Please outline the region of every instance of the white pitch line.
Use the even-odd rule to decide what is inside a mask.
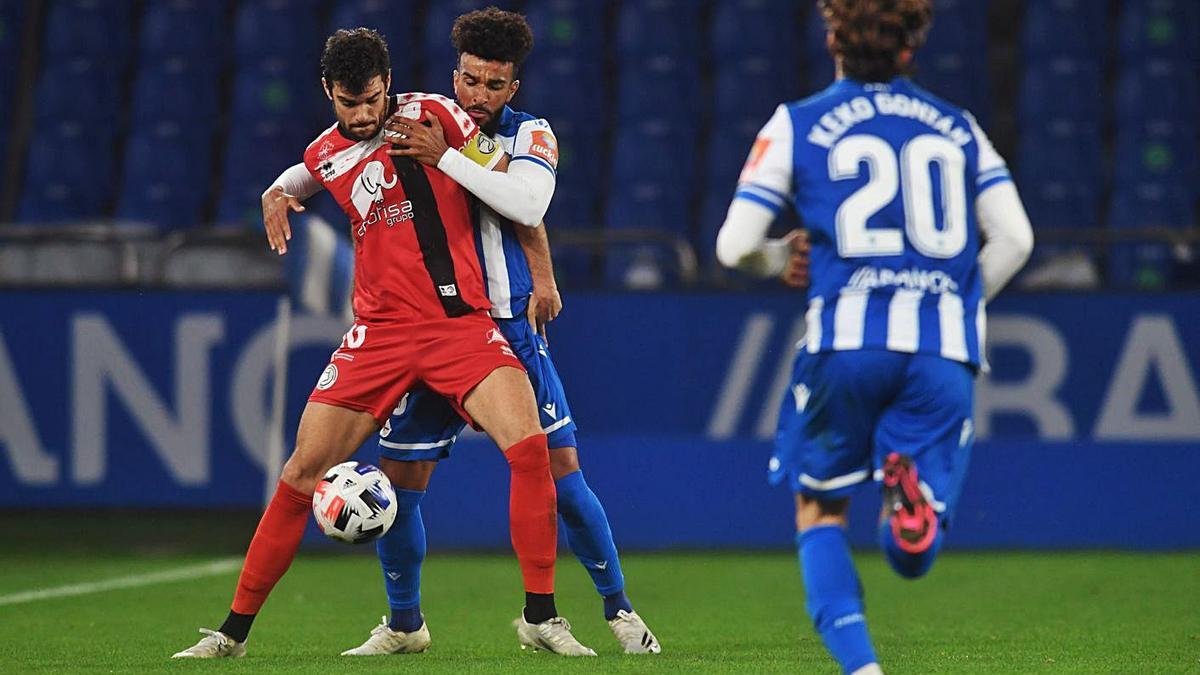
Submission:
[[[27,591],[8,595],[0,596],[0,606],[12,605],[51,599],[83,595],[113,590],[134,588],[156,584],[188,580],[218,575],[239,569],[243,558],[225,558],[205,563],[156,572],[118,577],[100,581],[67,585]]]

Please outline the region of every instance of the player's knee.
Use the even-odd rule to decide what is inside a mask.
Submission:
[[[538,434],[534,434],[525,440],[515,444],[503,452],[513,473],[524,473],[545,472],[550,469],[551,461],[547,447],[544,443],[527,442]]]
[[[300,455],[294,454],[285,464],[279,477],[282,481],[302,493],[309,494],[313,492],[317,484],[329,468]]]
[[[572,447],[552,448],[549,453],[550,466],[552,475],[555,481],[576,472],[580,470],[576,448]]]

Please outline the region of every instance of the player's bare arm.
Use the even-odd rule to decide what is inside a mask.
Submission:
[[[556,318],[562,308],[562,300],[555,280],[548,239],[544,226],[533,228],[523,227],[513,228],[524,252],[528,263],[533,284],[533,291],[528,304],[528,317],[535,330],[545,338],[545,325]]]

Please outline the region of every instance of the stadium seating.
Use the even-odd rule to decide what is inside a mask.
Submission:
[[[270,58],[240,69],[234,81],[231,114],[237,120],[276,120],[303,125],[315,132],[326,125],[329,115],[328,99],[324,95],[318,80],[310,70],[296,67],[293,61],[283,58]]]
[[[548,58],[534,58],[518,73],[522,84],[512,104],[515,109],[522,110],[547,118],[553,125],[566,118],[577,124],[595,126],[597,134],[602,133],[609,113],[604,74],[596,63],[567,55]]]
[[[1114,193],[1108,220],[1110,227],[1119,228],[1154,226],[1187,226],[1197,222],[1194,201],[1180,186],[1169,183],[1148,181],[1118,187]],[[1161,288],[1172,278],[1174,264],[1171,248],[1168,244],[1155,242],[1114,245],[1110,253],[1109,266],[1109,282],[1120,287]]]
[[[114,172],[114,142],[112,130],[105,124],[89,124],[83,121],[66,120],[47,124],[42,131],[31,138],[25,165],[24,184],[17,215],[20,221],[38,223],[93,219],[105,215],[110,197]]]
[[[1193,60],[1200,54],[1200,6],[1192,0],[1125,0],[1122,4],[1118,32],[1118,52],[1123,62],[1147,58],[1165,58],[1179,60]]]
[[[393,69],[407,60],[407,45],[411,44],[413,31],[412,18],[416,16],[417,0],[351,0],[336,3],[329,26],[330,32],[336,29],[350,29],[360,27],[368,27],[379,31],[384,37],[393,53]],[[406,88],[404,83],[396,81],[396,90]],[[392,77],[400,78],[399,72]]]
[[[1117,185],[1150,182],[1165,182],[1174,184],[1185,190],[1192,198],[1200,198],[1200,187],[1196,184],[1200,173],[1196,132],[1187,122],[1157,122],[1146,125],[1129,124],[1119,126],[1117,131],[1115,161],[1115,177]]]
[[[833,83],[835,72],[834,62],[826,47],[826,33],[824,23],[813,2],[803,17],[802,39],[801,50],[805,73],[804,93],[814,93]]]
[[[191,227],[200,224],[204,207],[208,203],[210,178],[212,174],[211,133],[185,123],[161,121],[155,124],[141,126],[126,143],[122,187],[117,210],[117,218],[148,222],[167,228]]]
[[[723,60],[718,63],[713,78],[712,112],[715,119],[720,120],[720,126],[715,130],[715,134],[721,134],[731,124],[736,124],[747,118],[757,120],[761,127],[780,103],[799,99],[802,92],[798,64],[794,62],[780,62],[766,56],[750,55]]]
[[[48,63],[78,57],[102,57],[113,66],[124,67],[132,55],[132,37],[131,2],[127,0],[56,0],[51,6],[46,22],[44,53]]]
[[[708,108],[701,96],[701,82],[698,65],[694,60],[664,54],[649,58],[642,62],[625,64],[620,70],[617,91],[619,122],[651,120],[669,122],[694,133],[708,115]]]
[[[568,56],[585,59],[595,64],[607,45],[602,28],[605,23],[606,7],[603,3],[592,0],[528,0],[523,8],[535,37],[535,49],[531,61]]]
[[[637,62],[653,56],[668,55],[681,59],[703,54],[701,28],[698,13],[691,0],[628,0],[621,3],[618,11],[614,39],[619,59],[626,62]]]
[[[40,115],[53,120],[68,119],[81,119],[112,124],[122,111],[121,89],[122,73],[110,63],[100,59],[92,60],[81,57],[72,60],[49,63],[39,78],[35,98],[37,109]]]
[[[290,62],[293,68],[311,76],[316,68],[321,47],[325,36],[318,21],[319,0],[247,0],[239,4],[235,25],[234,48],[238,63],[254,63],[263,59],[281,58]]]
[[[800,13],[796,3],[791,0],[718,0],[715,4],[710,22],[712,35],[712,56],[715,62],[752,56],[769,58],[782,63],[797,64],[799,59],[799,46],[796,38],[800,29],[799,17]]]
[[[1118,125],[1151,122],[1194,122],[1200,113],[1196,84],[1190,63],[1161,59],[1149,59],[1127,64],[1120,70],[1115,91],[1115,109]]]
[[[221,50],[214,50],[213,45],[222,43],[228,39],[228,4],[223,0],[152,0],[145,3],[140,30],[140,49],[143,67],[148,59],[182,57],[204,61],[212,67],[228,59],[229,54]]]
[[[203,60],[192,60],[179,57],[171,57],[160,60],[149,59],[142,67],[135,81],[132,99],[132,120],[139,125],[161,120],[186,120],[207,130],[211,129],[221,113],[219,91],[218,71],[213,65]]]
[[[1021,52],[1027,63],[1031,64],[1047,58],[1066,56],[1097,60],[1107,53],[1108,19],[1106,3],[1089,0],[1029,0],[1023,22],[1021,40]]]
[[[1062,57],[1048,60],[1027,66],[1019,88],[1017,108],[1018,121],[1023,129],[1067,120],[1080,125],[1101,125],[1104,120],[1104,102],[1102,94],[1102,78],[1099,66],[1095,61]]]

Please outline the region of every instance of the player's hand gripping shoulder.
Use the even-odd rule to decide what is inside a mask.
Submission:
[[[789,254],[784,270],[780,275],[781,281],[792,288],[806,288],[809,284],[810,245],[807,230],[801,229],[794,229],[784,236],[781,241],[786,244]]]
[[[386,150],[389,155],[396,156],[409,157],[429,166],[436,167],[441,158],[450,147],[445,138],[442,126],[436,115],[425,110],[422,121],[408,119],[398,113],[392,116],[386,124],[384,135],[393,145]]]
[[[302,213],[305,209],[296,196],[286,192],[282,186],[274,185],[262,194],[262,202],[263,220],[267,238],[271,249],[282,255],[287,252],[287,243],[291,238],[291,232],[288,217],[289,210]]]

